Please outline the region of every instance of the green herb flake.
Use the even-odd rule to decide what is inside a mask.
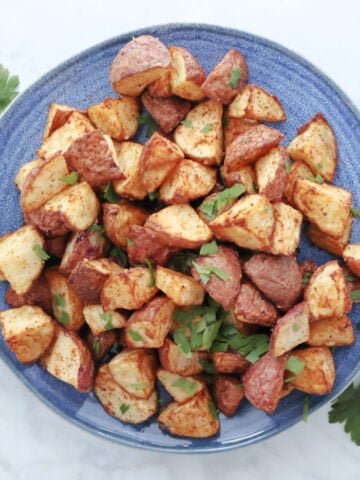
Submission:
[[[353,217],[360,217],[360,210],[359,210],[352,205],[350,208],[350,213],[351,213]]]
[[[192,121],[187,119],[180,121],[180,124],[187,128],[191,128],[192,126]]]
[[[212,265],[208,265],[202,266],[197,263],[194,260],[193,265],[195,269],[199,274],[201,280],[204,285],[206,285],[210,279],[212,274],[214,274],[219,278],[224,281],[228,281],[228,275],[220,269],[219,268]]]
[[[286,174],[289,174],[291,169],[291,165],[289,161],[286,161],[285,166],[285,170]]]
[[[129,246],[133,246],[135,245],[134,241],[127,237],[126,239],[127,243]]]
[[[192,358],[191,347],[189,340],[186,338],[185,333],[183,328],[179,328],[174,331],[173,336],[174,341],[176,344],[180,353],[187,358]]]
[[[157,199],[159,195],[159,191],[158,190],[154,190],[156,191],[150,192],[147,196],[147,198],[152,202],[156,200],[157,200]]]
[[[223,116],[222,121],[222,126],[223,128],[227,128],[229,124],[229,120],[227,116]]]
[[[129,385],[133,388],[138,389],[142,389],[144,388],[144,384],[140,382],[138,383],[136,383]]]
[[[218,245],[215,239],[209,243],[203,244],[200,249],[199,253],[203,256],[207,255],[211,255],[217,253],[218,251]]]
[[[296,375],[299,375],[304,368],[305,366],[305,362],[304,362],[300,359],[294,355],[290,355],[288,359],[286,364],[285,369],[291,372]]]
[[[320,161],[317,165],[317,167],[320,171],[321,170],[323,169],[323,165]]]
[[[5,109],[13,100],[18,94],[17,89],[19,85],[19,76],[10,76],[9,70],[5,68],[0,64],[0,113],[2,113]]]
[[[344,429],[346,433],[350,434],[352,440],[356,445],[360,446],[360,386],[355,386],[353,382],[347,388],[331,405],[331,409],[328,415],[329,423],[344,423]]]
[[[237,88],[242,72],[242,69],[239,67],[234,67],[233,71],[232,72],[231,77],[229,82],[229,86],[232,88]]]
[[[62,309],[60,317],[59,316],[58,321],[62,324],[66,326],[70,323],[70,317],[69,313]]]
[[[297,323],[293,323],[292,325],[292,329],[295,333],[296,332],[299,330],[299,327]]]
[[[94,224],[89,227],[89,230],[94,231],[96,231],[102,234],[106,233],[105,232],[105,228],[101,225],[97,224]]]
[[[65,176],[60,179],[61,182],[71,185],[75,185],[78,181],[78,174],[76,171],[72,171],[72,172]]]
[[[146,114],[138,117],[137,118],[138,125],[146,125],[147,127],[146,138],[150,138],[152,135],[159,127],[158,123],[153,119],[149,113]]]
[[[311,395],[307,394],[304,399],[303,403],[302,420],[305,422],[309,421],[308,420],[310,408],[310,405]]]
[[[189,378],[180,377],[174,382],[172,384],[173,387],[176,387],[181,389],[189,395],[192,396],[197,392],[198,387],[196,382],[188,379]]]
[[[150,288],[155,286],[155,276],[154,269],[149,259],[147,258],[145,258],[144,261],[146,265],[146,266],[149,270],[150,276],[150,280],[148,285]]]
[[[40,244],[35,244],[32,248],[32,249],[37,256],[43,261],[50,259],[50,255],[42,248]]]
[[[241,196],[246,190],[245,186],[238,183],[229,188],[224,189],[223,191],[217,194],[215,198],[204,203],[199,209],[204,213],[208,220],[213,220],[218,212],[222,210],[226,206],[233,200]]]
[[[65,307],[66,305],[65,299],[60,295],[55,295],[54,300],[55,305],[59,307]]]
[[[324,178],[319,174],[317,174],[316,177],[312,176],[308,176],[307,178],[312,181],[320,184],[324,183]]]
[[[104,191],[104,198],[107,202],[112,203],[119,203],[117,202],[121,199],[120,198],[115,191],[113,185],[111,181],[109,181]]]
[[[137,332],[131,329],[127,329],[126,332],[127,333],[129,334],[133,341],[138,342],[142,340],[142,339],[141,335]]]
[[[210,360],[204,359],[200,359],[200,363],[203,369],[206,374],[215,374],[217,373],[214,365]]]
[[[211,415],[214,418],[212,419],[218,420],[218,414],[217,409],[213,401],[211,400],[209,403],[209,408]]]
[[[105,324],[104,327],[106,330],[110,330],[114,328],[114,326],[112,323],[112,314],[109,312],[103,312],[100,316],[101,319],[104,320]]]
[[[122,414],[124,414],[129,410],[130,406],[126,404],[122,404],[120,407],[120,410]]]
[[[100,343],[98,339],[95,339],[93,342],[92,346],[93,352],[94,350],[95,355],[99,355],[100,349]]]
[[[302,283],[304,289],[307,284],[311,276],[311,273],[309,272],[305,272],[304,277],[303,275]]]
[[[356,300],[360,299],[360,289],[357,289],[350,292],[350,297],[352,301],[356,301]]]
[[[201,133],[206,134],[210,132],[212,129],[213,131],[213,125],[209,124],[206,124],[204,128],[201,131]]]
[[[345,280],[349,282],[354,282],[356,279],[353,275],[349,274],[345,274],[347,275],[344,275]]]
[[[125,268],[128,267],[129,263],[128,257],[125,251],[123,250],[119,247],[115,245],[111,248],[111,249],[109,253],[109,257],[119,257],[119,259],[121,263]]]

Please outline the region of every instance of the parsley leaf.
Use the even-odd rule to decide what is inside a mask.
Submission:
[[[172,383],[172,387],[177,387],[181,389],[187,393],[189,395],[193,396],[196,392],[198,387],[196,382],[183,377],[179,377],[177,380]]]
[[[215,198],[204,203],[199,209],[204,213],[208,220],[213,220],[218,212],[222,210],[228,203],[242,195],[246,190],[245,186],[238,183],[229,188],[224,189],[223,191],[217,194]]]
[[[179,328],[174,331],[173,336],[174,341],[176,344],[178,348],[179,352],[187,358],[191,358],[192,357],[191,350],[191,346],[189,341],[186,337],[184,328]]]
[[[45,261],[49,259],[50,259],[50,255],[38,244],[35,244],[32,249],[37,256],[42,260]]]
[[[98,355],[100,351],[100,343],[98,339],[95,339],[93,342],[92,347],[95,354]]]
[[[213,129],[213,125],[209,124],[206,124],[204,128],[201,131],[201,133],[205,133],[204,134],[208,133]]]
[[[304,276],[303,277],[302,282],[303,288],[306,286],[311,276],[311,273],[309,272],[305,272]]]
[[[65,176],[60,179],[61,182],[71,185],[75,185],[78,181],[78,174],[76,171],[72,171],[72,172]]]
[[[153,119],[149,113],[148,113],[141,116],[138,116],[137,119],[138,125],[146,125],[147,127],[146,138],[150,138],[152,135],[159,127],[158,123]]]
[[[151,192],[147,195],[148,199],[152,202],[156,200],[157,200],[157,199],[159,195],[159,191],[158,190],[154,190],[156,191]]]
[[[140,389],[144,388],[144,384],[140,382],[139,383],[135,383],[130,385],[131,387],[136,389]]]
[[[142,339],[141,335],[137,332],[131,329],[127,329],[126,332],[129,334],[133,341],[137,342],[142,340]]]
[[[349,282],[354,282],[356,279],[353,275],[349,274],[345,274],[347,275],[344,275],[345,280]]]
[[[119,259],[122,265],[126,268],[128,267],[129,263],[128,257],[126,252],[118,246],[114,245],[111,249],[109,253],[109,257],[119,257]]]
[[[146,265],[149,270],[150,274],[150,281],[148,286],[151,287],[153,287],[155,284],[155,276],[153,267],[149,259],[147,258],[145,258],[144,261]]]
[[[104,198],[107,202],[112,203],[116,203],[118,202],[120,198],[115,191],[113,185],[111,181],[109,181],[104,191]]]
[[[130,406],[126,404],[122,404],[120,407],[120,410],[122,414],[124,414],[129,410]]]
[[[209,243],[203,244],[200,249],[200,255],[204,255],[203,256],[207,255],[211,255],[218,252],[218,245],[215,239]]]
[[[358,290],[354,290],[350,292],[350,297],[352,301],[356,301],[357,300],[360,298],[360,289],[356,289]]]
[[[286,364],[285,369],[295,374],[295,375],[299,375],[301,373],[305,366],[305,362],[304,362],[300,359],[294,355],[290,355],[288,359]]]
[[[97,231],[101,233],[102,234],[106,233],[105,232],[105,228],[101,225],[97,224],[94,224],[89,227],[89,230],[93,231]]]
[[[59,316],[58,321],[64,325],[68,325],[70,322],[70,317],[69,313],[62,309],[60,317]]]
[[[213,401],[211,400],[209,403],[209,409],[212,417],[216,420],[218,420],[218,413],[215,405]]]
[[[229,83],[229,85],[231,88],[235,88],[237,87],[242,73],[242,69],[239,67],[234,67],[234,69],[233,69]]]
[[[331,409],[328,415],[329,423],[341,423],[345,422],[344,428],[345,432],[351,434],[351,439],[356,445],[360,446],[360,386],[355,387],[353,383],[331,404]]]
[[[212,274],[214,274],[219,278],[224,281],[228,281],[228,275],[220,269],[217,267],[212,265],[208,265],[202,266],[197,263],[193,260],[193,265],[195,269],[199,274],[201,280],[204,285],[206,285],[210,279]]]
[[[289,173],[291,169],[291,165],[289,161],[286,161],[285,166],[285,170],[286,174],[290,174]]]
[[[353,217],[360,217],[360,210],[359,210],[352,205],[350,208],[350,213],[351,213]]]
[[[188,128],[191,128],[192,126],[192,121],[187,119],[180,121],[180,124]]]
[[[17,89],[19,85],[19,76],[9,76],[9,70],[5,68],[0,64],[0,113],[2,113],[5,109],[13,100],[18,94]]]
[[[112,323],[112,314],[109,312],[103,312],[100,316],[100,318],[104,320],[105,324],[104,327],[106,330],[110,330],[114,328],[113,324]]]
[[[317,174],[316,177],[310,176],[308,176],[308,179],[315,182],[320,184],[324,183],[324,178],[319,174]]]
[[[66,305],[65,299],[60,295],[55,295],[54,301],[55,305],[61,307],[65,307]]]
[[[303,404],[302,420],[305,422],[307,422],[309,414],[310,407],[310,403],[311,395],[307,394],[304,399]]]
[[[127,237],[126,239],[127,243],[129,246],[133,246],[135,245],[134,241]]]

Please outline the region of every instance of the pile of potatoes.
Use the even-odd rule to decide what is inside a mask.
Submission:
[[[286,114],[278,98],[257,85],[250,84],[247,61],[237,48],[228,52],[207,76],[194,54],[180,46],[166,46],[158,39],[145,34],[124,45],[110,66],[110,81],[117,96],[88,107],[86,111],[52,102],[37,158],[21,167],[15,178],[25,225],[0,237],[0,278],[10,284],[5,298],[10,307],[0,313],[3,338],[22,364],[37,362],[48,372],[83,393],[93,390],[106,411],[123,422],[140,424],[156,414],[160,427],[177,436],[204,437],[215,435],[220,429],[218,410],[228,417],[234,415],[244,398],[268,414],[275,411],[282,397],[297,389],[310,394],[328,394],[335,381],[335,366],[330,347],[354,344],[353,326],[347,315],[355,301],[360,271],[360,245],[349,243],[353,219],[351,192],[330,184],[336,173],[338,155],[336,137],[325,115],[317,112],[284,147],[284,134],[265,122],[286,122]],[[318,267],[310,258],[300,265],[297,256],[302,226],[306,221],[305,234],[313,244],[343,259],[347,265],[334,259]],[[149,121],[155,129],[143,145],[134,139],[140,125]],[[160,405],[157,385],[161,384],[174,400]],[[141,115],[144,106],[149,114]]]

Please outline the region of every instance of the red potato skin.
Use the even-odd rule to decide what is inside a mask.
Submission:
[[[251,128],[237,136],[228,146],[225,152],[224,166],[229,172],[254,161],[264,155],[272,148],[278,145],[283,140],[284,136],[280,131],[262,124],[260,124]]]
[[[235,318],[239,317],[240,321],[246,321],[253,324],[271,327],[275,325],[278,318],[278,312],[272,303],[266,300],[258,289],[251,282],[245,282],[241,284],[239,294],[236,299],[235,312]]]
[[[92,187],[104,185],[109,181],[123,179],[124,175],[118,166],[114,161],[112,154],[101,130],[96,130],[84,135],[76,140],[68,149],[64,154],[66,162],[70,171],[74,171],[78,172],[81,181],[87,181]]]
[[[289,310],[296,302],[300,296],[303,290],[302,283],[302,277],[301,270],[294,257],[290,256],[275,256],[268,254],[256,254],[244,264],[244,271],[257,287],[268,299],[274,303],[276,307],[283,311]]]
[[[216,375],[214,379],[213,391],[215,402],[218,408],[224,415],[228,417],[232,417],[235,413],[240,403],[245,396],[239,379],[235,377],[231,376],[223,375]]]
[[[190,51],[185,48],[177,46],[168,47],[170,51],[177,51],[181,56],[183,58],[186,72],[186,80],[190,81],[199,86],[200,86],[206,81],[206,76],[205,72],[201,66],[196,58],[192,55]]]
[[[8,288],[5,299],[8,304],[13,308],[17,308],[24,305],[35,305],[41,307],[47,315],[53,316],[52,301],[51,291],[50,290],[49,285],[44,276],[40,276],[32,285],[29,291],[24,294],[20,295],[15,292],[11,286]]]
[[[276,358],[269,352],[260,358],[258,362],[250,366],[243,378],[244,392],[246,397],[253,406],[270,414],[275,411],[281,396],[283,385],[283,381],[286,363],[290,354],[285,354]]]
[[[106,356],[117,339],[118,335],[116,329],[103,332],[100,334],[94,335],[89,328],[85,336],[85,340],[87,344],[91,351],[95,364],[99,364]],[[98,345],[98,348],[94,347],[94,345]]]
[[[223,246],[219,246],[218,250],[215,254],[197,257],[195,261],[198,264],[202,267],[210,265],[218,268],[229,277],[225,282],[213,273],[204,287],[211,297],[221,305],[225,310],[229,310],[234,306],[236,298],[240,290],[240,285],[242,274],[240,262],[238,253],[232,248]],[[191,272],[194,279],[202,284],[200,276],[195,267],[192,267]]]
[[[150,230],[143,226],[133,225],[129,229],[128,237],[133,243],[128,243],[127,251],[130,264],[135,265],[136,263],[145,264],[145,259],[148,259],[152,265],[165,265],[168,261],[170,256],[174,251],[159,239],[155,231]]]
[[[66,236],[62,236],[53,238],[45,239],[45,245],[44,249],[49,255],[54,256],[60,259],[63,255],[69,238],[67,234]]]
[[[94,269],[88,268],[86,264],[80,262],[72,271],[68,279],[70,287],[73,288],[76,293],[85,305],[92,304],[100,304],[101,302],[100,297],[102,288],[109,276],[109,274],[99,272]]]
[[[185,117],[191,108],[191,104],[189,101],[173,96],[166,98],[160,98],[153,96],[147,91],[140,97],[144,105],[150,114],[159,125],[162,130],[166,133],[171,132]]]
[[[65,217],[62,212],[52,212],[50,213],[43,209],[43,207],[39,207],[27,215],[26,222],[27,223],[35,225],[44,235],[46,237],[51,239],[67,235],[71,231],[67,224]]]
[[[242,54],[237,49],[233,49],[229,51],[210,73],[201,87],[205,95],[211,99],[219,102],[223,104],[228,105],[238,93],[240,93],[248,82],[249,75],[246,61]],[[236,67],[241,68],[241,75],[236,87],[232,88],[229,84],[233,72]]]
[[[251,364],[243,356],[236,352],[230,351],[225,352],[212,352],[211,356],[215,369],[217,373],[228,374],[244,374]]]

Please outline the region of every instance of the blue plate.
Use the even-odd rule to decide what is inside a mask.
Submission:
[[[0,196],[0,234],[18,229],[22,222],[18,193],[12,181],[20,165],[33,159],[40,144],[50,102],[61,103],[83,108],[102,100],[107,96],[115,96],[108,79],[109,66],[120,48],[135,36],[149,34],[159,37],[166,45],[179,45],[188,48],[199,60],[208,73],[230,48],[238,48],[244,55],[249,65],[250,81],[263,87],[279,98],[287,113],[288,121],[276,126],[286,135],[284,145],[295,135],[298,128],[318,112],[322,112],[335,130],[339,148],[339,164],[335,183],[353,191],[353,205],[360,207],[360,191],[358,187],[360,140],[359,132],[360,120],[359,113],[337,86],[304,59],[288,50],[265,39],[242,32],[213,26],[192,24],[172,24],[147,28],[117,37],[89,49],[65,62],[50,72],[19,96],[0,121],[0,162],[2,166],[2,180]],[[172,437],[159,429],[155,420],[138,427],[125,424],[107,415],[93,394],[80,394],[71,387],[50,376],[37,365],[21,366],[0,337],[0,354],[2,359],[34,393],[55,410],[69,420],[97,434],[123,444],[154,450],[173,452],[217,452],[251,444],[272,436],[301,420],[304,396],[301,392],[294,392],[281,401],[275,414],[268,415],[254,408],[245,400],[232,420],[221,416],[221,432],[213,438],[196,440]],[[354,377],[360,366],[360,349],[356,347],[337,348],[334,354],[337,374],[334,390],[329,396],[311,396],[311,411],[338,395]],[[319,265],[332,257],[326,253],[311,247],[303,238],[301,246],[301,259],[311,256]],[[355,220],[351,242],[360,242],[359,220]],[[360,320],[360,305],[355,304],[350,316],[354,324]],[[0,287],[0,309],[8,308],[3,299],[7,286],[3,282]]]

